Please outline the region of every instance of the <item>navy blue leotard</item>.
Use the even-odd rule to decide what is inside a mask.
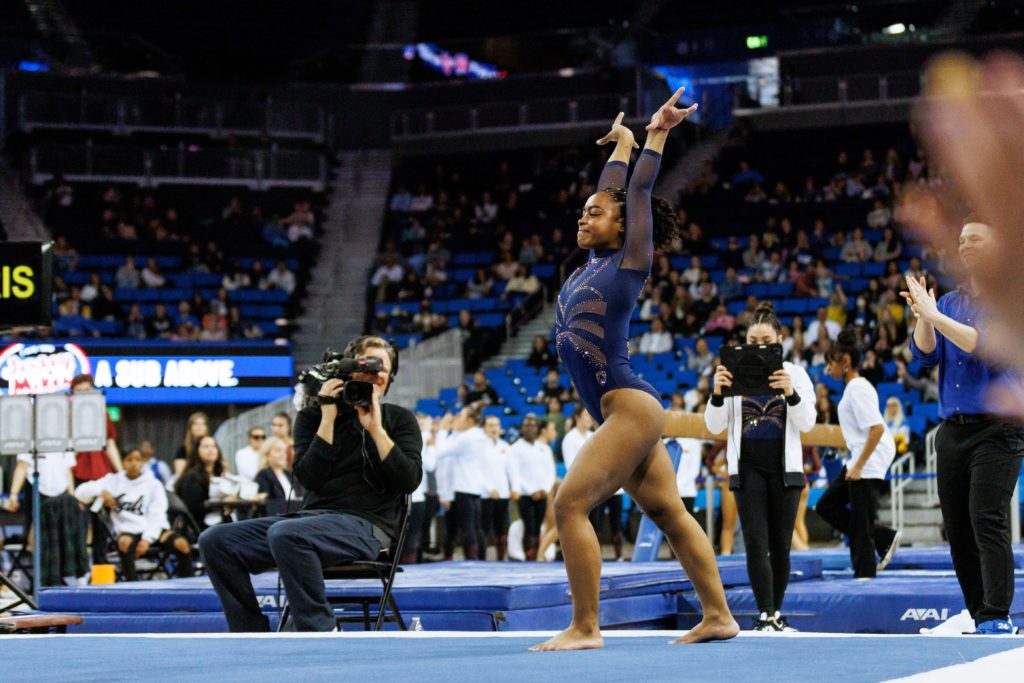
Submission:
[[[602,396],[611,390],[627,388],[643,391],[661,400],[659,393],[648,383],[637,377],[631,366],[628,347],[629,322],[644,283],[651,271],[653,255],[653,223],[651,207],[651,192],[660,166],[661,154],[645,149],[636,164],[627,190],[626,211],[626,232],[623,246],[617,250],[591,250],[589,259],[566,280],[558,296],[556,315],[556,345],[584,406],[599,425],[605,421],[600,409]],[[606,163],[597,189],[625,187],[627,165],[616,160]]]

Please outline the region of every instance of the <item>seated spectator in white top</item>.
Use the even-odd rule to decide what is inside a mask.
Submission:
[[[399,184],[394,195],[392,197],[390,204],[390,211],[404,213],[409,212],[412,199],[412,195],[404,185]]]
[[[80,299],[86,303],[90,303],[98,296],[101,283],[100,277],[98,273],[93,273],[90,277],[89,282],[81,288]]]
[[[879,229],[888,226],[892,219],[892,212],[880,198],[874,201],[874,209],[868,213],[866,222],[869,227],[875,229]]]
[[[256,475],[260,469],[260,451],[265,443],[267,437],[265,428],[259,426],[251,427],[248,433],[248,441],[246,446],[236,451],[234,459],[235,470],[238,475],[249,481],[255,481]]]
[[[116,271],[115,279],[116,287],[124,289],[134,289],[139,287],[141,279],[139,271],[136,266],[134,257],[127,256],[124,264]]]
[[[284,290],[289,296],[294,292],[296,285],[295,275],[288,268],[286,261],[280,259],[275,269],[271,271],[267,278],[267,284],[272,287]]]
[[[674,347],[674,341],[671,333],[665,330],[661,318],[655,318],[652,322],[652,326],[650,331],[644,333],[641,338],[639,344],[639,353],[650,355],[671,352]]]
[[[156,262],[155,258],[149,258],[146,265],[141,272],[141,278],[144,285],[150,288],[160,288],[164,286],[167,281]]]
[[[840,258],[843,262],[850,263],[862,263],[871,260],[873,254],[873,250],[870,244],[864,239],[863,230],[858,227],[853,230],[851,238],[844,244],[840,253]]]
[[[654,286],[651,292],[651,296],[644,301],[641,306],[639,316],[641,321],[650,321],[660,316],[660,308],[666,305],[662,300],[662,287]]]
[[[516,271],[516,275],[508,281],[504,294],[505,296],[517,294],[532,294],[540,290],[541,284],[538,278],[530,272],[528,268],[524,265],[520,264]]]
[[[492,199],[490,191],[483,191],[480,202],[474,206],[474,214],[477,221],[482,224],[490,224],[497,218],[498,210],[498,205]]]
[[[819,307],[817,311],[817,316],[815,320],[810,323],[804,336],[805,342],[805,348],[810,348],[811,344],[818,340],[821,333],[821,328],[824,327],[827,332],[827,336],[833,342],[837,340],[841,327],[836,321],[828,319],[828,311],[826,307]]]
[[[423,213],[431,210],[434,204],[434,198],[428,191],[425,185],[422,184],[418,187],[416,195],[412,197],[409,208],[410,212],[417,213]]]
[[[764,252],[760,247],[760,241],[758,235],[751,235],[749,246],[743,253],[743,262],[745,267],[749,269],[756,269],[760,267],[765,258]]]
[[[138,448],[129,448],[122,459],[123,471],[109,474],[98,480],[84,482],[75,489],[75,497],[86,506],[98,498],[109,511],[125,578],[129,581],[137,580],[135,560],[145,555],[152,547],[167,548],[177,557],[175,575],[181,577],[193,576],[191,548],[186,539],[171,529],[167,515],[168,503],[164,487],[144,464],[143,456]]]
[[[783,272],[783,265],[781,259],[781,254],[777,251],[772,251],[767,260],[761,262],[760,270],[762,277],[765,282],[775,282]]]
[[[517,273],[519,265],[514,259],[510,251],[504,250],[499,257],[498,261],[492,266],[492,271],[497,279],[507,281],[511,280]]]
[[[249,287],[251,283],[249,276],[243,269],[238,261],[234,260],[227,269],[222,279],[221,287],[228,291],[234,291],[241,288]]]
[[[685,282],[692,285],[697,283],[700,281],[703,270],[700,257],[698,256],[691,256],[690,267],[683,271],[682,278]]]
[[[393,257],[389,255],[378,268],[371,279],[372,286],[378,286],[384,281],[395,284],[400,282],[404,276],[404,269],[401,265],[397,263]]]
[[[684,347],[688,356],[687,363],[687,368],[691,370],[695,370],[698,374],[702,374],[711,367],[714,360],[714,356],[710,351],[705,339],[702,337],[697,339],[695,346],[695,351],[688,347]]]

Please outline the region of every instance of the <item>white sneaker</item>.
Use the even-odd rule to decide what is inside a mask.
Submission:
[[[902,531],[897,530],[895,535],[885,554],[877,565],[876,568],[876,572],[881,572],[890,564],[900,545],[903,535]]]

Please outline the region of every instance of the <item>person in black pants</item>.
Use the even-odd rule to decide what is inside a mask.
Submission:
[[[718,366],[714,379],[714,390],[705,413],[705,422],[712,433],[727,431],[727,457],[730,490],[734,490],[744,537],[748,573],[760,614],[755,621],[754,630],[763,631],[793,630],[780,612],[789,580],[791,543],[802,490],[805,483],[800,433],[812,429],[816,416],[813,385],[802,367],[785,361],[783,368],[770,376],[769,385],[774,393],[763,396],[723,396],[723,390],[733,386],[734,377],[725,366]],[[763,302],[755,310],[746,338],[748,344],[779,344],[781,326],[770,302]]]
[[[818,514],[834,528],[849,537],[851,558],[855,578],[872,578],[889,564],[899,545],[901,534],[897,531],[877,523],[879,499],[890,488],[884,479],[896,453],[896,445],[880,411],[877,391],[867,379],[859,375],[857,370],[861,357],[856,331],[848,329],[840,333],[837,344],[828,355],[827,373],[834,379],[844,381],[845,389],[838,407],[840,426],[852,459],[829,485],[816,506]],[[876,565],[876,554],[882,558]]]
[[[983,312],[978,303],[979,288],[976,273],[993,258],[996,247],[989,225],[969,216],[960,233],[959,255],[970,282],[936,300],[934,290],[928,290],[924,280],[907,279],[908,291],[901,292],[917,319],[911,345],[912,354],[925,367],[939,366],[939,414],[942,419],[935,441],[937,456],[937,488],[954,567],[968,609],[975,622],[977,634],[1004,634],[1016,631],[1008,616],[1014,592],[1013,562],[1008,507],[1020,470],[1024,448],[1024,428],[992,414],[987,398],[991,388],[1010,380],[1005,371],[986,364],[976,352],[985,339]]]
[[[269,624],[258,603],[249,576],[277,566],[290,604],[296,631],[329,631],[335,628],[334,614],[325,594],[323,567],[345,561],[372,560],[399,535],[403,495],[412,493],[420,483],[422,438],[415,416],[407,409],[380,402],[397,369],[397,353],[389,343],[376,337],[362,337],[349,344],[345,355],[363,358],[380,358],[385,368],[378,374],[355,373],[351,380],[371,382],[374,386],[370,407],[338,405],[345,381],[332,378],[323,383],[318,397],[320,405],[301,409],[295,423],[295,477],[307,490],[302,511],[294,514],[260,518],[208,528],[200,537],[199,546],[209,577],[220,599],[231,631],[268,631]]]

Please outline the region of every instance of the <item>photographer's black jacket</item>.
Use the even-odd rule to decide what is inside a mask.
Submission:
[[[382,404],[382,422],[385,430],[395,445],[386,459],[382,462],[372,437],[364,432],[356,413],[342,407],[335,422],[333,444],[328,444],[316,435],[321,419],[320,406],[306,407],[297,414],[294,429],[295,451],[294,475],[307,491],[303,503],[303,509],[334,510],[363,518],[397,538],[402,494],[411,494],[419,486],[422,476],[422,435],[416,418],[409,410],[392,404]],[[364,459],[362,452],[364,445],[368,457]]]

